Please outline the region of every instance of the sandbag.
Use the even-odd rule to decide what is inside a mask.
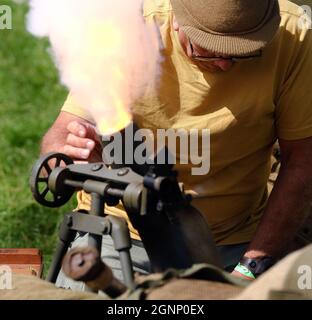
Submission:
[[[247,282],[243,279],[237,278],[213,266],[203,264],[194,266],[189,269],[180,271],[174,270],[169,270],[162,274],[154,274],[147,276],[136,276],[137,285],[134,290],[126,293],[118,298],[132,300],[137,299],[158,300],[156,299],[171,300],[181,299],[190,300],[196,299],[201,300],[222,300],[226,299],[235,300],[239,299],[244,300],[304,299],[312,299],[312,244],[306,247],[289,255],[274,266],[256,280],[252,282]],[[69,290],[59,289],[52,284],[32,276],[17,275],[13,275],[13,290],[0,290],[0,299],[29,300],[87,300],[105,300],[110,299],[106,296],[85,292],[78,292]]]
[[[4,289],[0,290],[0,300],[96,300],[105,300],[109,298],[106,296],[102,296],[91,293],[68,290],[58,288],[53,284],[33,276],[17,274],[12,274],[12,289]]]

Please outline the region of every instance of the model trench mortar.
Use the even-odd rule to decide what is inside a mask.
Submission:
[[[125,283],[129,288],[134,285],[133,269],[130,255],[131,241],[126,221],[122,218],[105,214],[105,206],[117,206],[121,201],[131,222],[139,233],[150,260],[153,272],[162,272],[170,268],[185,269],[196,263],[207,263],[219,266],[215,245],[208,226],[200,213],[190,205],[191,198],[183,190],[177,180],[177,173],[173,169],[173,165],[115,165],[107,166],[104,162],[88,164],[74,164],[72,160],[64,154],[56,153],[50,153],[38,160],[33,169],[30,181],[31,189],[35,199],[41,204],[48,207],[59,207],[67,203],[77,190],[83,190],[91,195],[91,207],[89,212],[71,212],[66,214],[63,222],[60,227],[59,236],[60,240],[54,256],[47,280],[55,282],[61,267],[62,261],[77,232],[88,233],[88,245],[101,252],[101,235],[110,235],[114,243],[114,247],[119,253]],[[156,157],[153,163],[157,163]]]

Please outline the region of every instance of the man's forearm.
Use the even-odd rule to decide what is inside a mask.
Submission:
[[[312,172],[310,163],[294,159],[288,159],[286,163],[282,164],[281,170],[269,199],[267,206],[256,233],[245,255],[247,258],[256,258],[266,256],[278,257],[287,247],[293,239],[298,229],[303,222],[305,217],[305,210],[309,204],[312,196]]]

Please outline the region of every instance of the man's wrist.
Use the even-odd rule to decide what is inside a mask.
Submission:
[[[259,258],[251,258],[244,256],[240,261],[235,270],[247,276],[248,276],[256,278],[266,271],[276,263],[276,259],[272,257],[267,256]],[[242,272],[238,271],[241,270]]]
[[[254,280],[256,278],[254,274],[245,266],[239,263],[238,263],[234,270],[234,272],[238,273],[243,276],[248,279]]]
[[[271,255],[266,252],[267,251],[256,249],[249,249],[245,252],[244,256],[245,258],[254,259],[258,259],[271,256]]]

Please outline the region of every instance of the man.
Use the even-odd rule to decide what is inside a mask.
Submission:
[[[208,174],[203,176],[191,176],[189,167],[178,167],[179,177],[196,196],[192,204],[203,213],[211,229],[225,268],[232,271],[235,266],[234,274],[249,279],[253,279],[267,269],[285,251],[304,219],[304,211],[311,196],[312,174],[312,93],[309,87],[312,70],[312,46],[311,31],[300,27],[299,7],[289,1],[261,0],[193,0],[145,0],[144,15],[147,22],[156,21],[159,27],[164,48],[163,53],[162,72],[158,86],[149,88],[133,107],[134,120],[139,127],[153,129],[158,128],[211,129],[211,168]],[[95,161],[101,160],[99,142],[94,129],[94,121],[85,109],[70,95],[56,121],[43,139],[41,152],[62,151],[76,160]],[[266,184],[270,170],[270,157],[273,144],[278,139],[281,148],[282,167],[273,191],[268,199]],[[139,271],[147,270],[148,263],[146,255],[135,230],[131,227],[131,235],[135,242],[133,256]],[[87,209],[90,204],[87,196],[81,192],[78,196],[79,207]],[[116,260],[110,251],[103,256],[109,256],[115,261],[111,265],[115,267]],[[110,208],[112,214],[125,214],[120,210]],[[109,246],[106,238],[104,246]]]

